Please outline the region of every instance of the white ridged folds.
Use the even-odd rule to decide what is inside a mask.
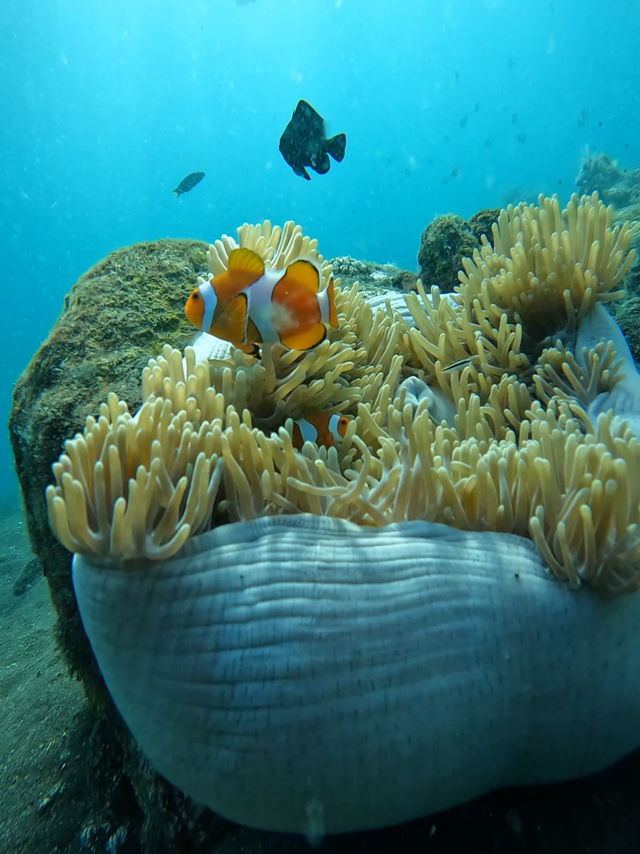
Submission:
[[[74,558],[73,580],[82,618],[109,690],[139,745],[158,771],[193,798],[232,820],[266,829],[303,832],[313,840],[326,833],[383,826],[445,808],[499,786],[553,781],[579,776],[612,763],[639,744],[640,694],[639,595],[610,598],[583,590],[573,591],[549,577],[533,544],[514,535],[467,532],[425,522],[409,522],[368,530],[337,519],[300,515],[223,526],[190,540],[178,556],[150,567],[120,569],[82,556]]]

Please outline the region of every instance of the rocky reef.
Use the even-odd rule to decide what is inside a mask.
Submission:
[[[462,267],[462,258],[471,255],[480,244],[481,237],[485,235],[491,242],[491,226],[499,214],[498,209],[487,209],[477,213],[467,220],[456,214],[450,213],[435,218],[425,229],[422,234],[418,253],[419,275],[423,284],[427,289],[433,284],[437,284],[442,292],[451,292],[458,283],[458,272]]]
[[[577,189],[580,194],[590,194],[596,190],[604,203],[614,205],[620,217],[622,209],[634,207],[636,214],[628,210],[622,218],[635,219],[640,208],[640,167],[628,170],[621,168],[616,160],[604,153],[595,153],[587,156],[582,163],[576,181]]]
[[[605,153],[591,153],[583,160],[576,181],[579,192],[587,194],[597,191],[600,197],[606,203],[614,206],[616,222],[628,221],[632,224],[631,230],[636,250],[640,250],[640,167],[625,169],[620,166],[617,160]],[[640,266],[637,260],[626,281],[629,298],[623,302],[612,306],[612,312],[623,331],[637,360],[640,353]]]
[[[93,681],[90,655],[80,628],[68,576],[69,556],[51,537],[43,497],[44,488],[51,479],[51,462],[58,456],[64,438],[82,428],[87,415],[95,413],[110,387],[124,388],[134,401],[139,399],[138,374],[152,352],[159,350],[166,341],[179,341],[184,347],[193,335],[182,318],[185,289],[206,266],[206,244],[188,240],[160,240],[121,249],[110,254],[81,277],[66,296],[64,308],[49,335],[15,385],[9,422],[10,437],[17,471],[25,501],[26,519],[33,550],[41,561],[58,615],[59,640],[71,666],[78,671],[87,685]]]
[[[382,288],[404,291],[414,290],[416,286],[417,275],[409,271],[400,269],[390,264],[382,264],[357,259],[350,256],[340,256],[331,259],[334,275],[339,278],[343,289],[348,289],[357,281],[363,293],[377,293]]]
[[[96,412],[109,387],[125,388],[133,400],[140,400],[139,375],[151,352],[157,352],[167,340],[186,345],[194,335],[182,315],[185,295],[206,268],[206,244],[191,240],[162,240],[134,245],[113,252],[80,277],[66,297],[64,307],[51,332],[15,385],[9,422],[10,439],[21,489],[31,546],[45,574],[56,615],[56,638],[70,670],[80,678],[96,717],[96,728],[87,749],[93,753],[91,764],[95,772],[94,787],[103,793],[104,813],[93,817],[92,827],[126,827],[130,850],[165,852],[178,850],[180,840],[203,820],[190,802],[150,770],[119,718],[106,691],[80,621],[70,579],[70,555],[52,536],[47,519],[44,490],[51,479],[51,463],[59,455],[64,439],[83,427],[86,416]],[[222,820],[208,812],[205,817],[209,838],[219,837]],[[97,832],[88,850],[100,842],[106,831]]]
[[[64,439],[81,428],[87,415],[96,413],[108,390],[114,387],[135,408],[140,400],[139,376],[150,355],[159,352],[164,341],[183,349],[194,333],[183,319],[183,302],[197,275],[206,271],[206,244],[194,241],[166,240],[119,249],[90,270],[72,287],[63,311],[51,333],[16,384],[10,421],[11,440],[24,498],[31,544],[46,574],[58,620],[58,639],[70,668],[80,676],[97,720],[87,751],[92,751],[93,787],[101,792],[105,812],[94,817],[93,826],[126,827],[113,851],[174,852],[236,851],[299,852],[308,850],[304,839],[241,829],[198,807],[151,770],[123,725],[106,692],[81,626],[69,578],[69,555],[49,533],[43,490],[51,480],[50,464],[58,457]],[[632,794],[640,777],[640,762],[626,761],[620,771],[610,771],[594,780],[530,792],[499,792],[442,815],[384,831],[325,840],[323,851],[385,850],[392,844],[410,850],[422,849],[426,838],[433,853],[476,845],[478,837],[492,837],[495,854],[517,848],[526,853],[540,850],[543,835],[549,851],[567,850],[569,837],[576,849],[597,839],[614,851],[620,822],[629,818],[628,831],[639,828]],[[365,283],[364,290],[412,288],[412,275],[389,266],[343,258],[334,260],[334,270],[346,285],[355,280]],[[469,223],[459,230],[460,241],[442,239],[440,249],[458,252],[446,262],[457,278],[460,256],[471,252],[498,212],[492,211],[476,222],[477,235]],[[95,839],[79,840],[82,850],[106,851],[108,833],[96,832]],[[607,826],[598,805],[616,800],[615,820]],[[471,249],[462,249],[464,234],[476,239]],[[425,284],[439,280],[428,275]]]

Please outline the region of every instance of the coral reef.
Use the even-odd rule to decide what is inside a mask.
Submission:
[[[453,213],[440,216],[433,220],[422,233],[418,254],[419,276],[424,286],[428,288],[435,283],[442,292],[451,292],[458,283],[458,272],[461,268],[463,257],[470,256],[479,245],[483,235],[491,239],[491,225],[496,220],[499,210],[492,209],[478,212],[468,221]]]
[[[393,289],[401,291],[416,289],[417,275],[409,271],[400,269],[391,264],[382,264],[356,259],[349,256],[335,257],[331,261],[335,277],[339,277],[344,290],[348,290],[356,281],[362,294],[376,294],[383,288]]]
[[[603,153],[593,153],[586,156],[581,165],[576,181],[578,191],[582,194],[590,194],[596,192],[605,204],[611,204],[616,208],[617,214],[621,215],[622,210],[631,208],[635,212],[633,216],[625,215],[625,219],[637,219],[640,206],[640,168],[629,170],[621,169],[616,160]]]
[[[614,207],[614,221],[618,223],[628,222],[633,244],[636,250],[640,250],[640,168],[628,170],[620,168],[617,161],[605,154],[593,154],[584,157],[576,182],[580,192],[590,193],[597,192],[602,200]],[[635,318],[637,310],[632,304],[622,306],[618,305],[612,309],[635,353],[640,353],[637,344],[637,324]],[[629,293],[636,296],[640,295],[640,265],[636,264],[627,280],[627,286]]]
[[[620,384],[620,367],[611,348],[595,344],[585,356],[575,347],[579,330],[598,302],[617,296],[631,260],[628,228],[612,229],[611,214],[592,198],[561,212],[556,201],[542,199],[540,208],[521,206],[501,215],[490,236],[466,263],[461,285],[449,301],[436,289],[409,296],[410,322],[390,311],[373,314],[356,290],[342,290],[338,298],[343,324],[335,337],[305,355],[265,347],[261,365],[239,353],[207,366],[169,351],[146,366],[141,391],[131,392],[118,383],[134,408],[144,400],[136,420],[114,394],[100,409],[94,402],[83,434],[67,443],[48,496],[52,524],[63,542],[76,551],[166,558],[212,523],[305,511],[350,517],[365,525],[383,524],[394,519],[438,518],[466,529],[511,531],[531,536],[554,572],[574,584],[584,581],[618,591],[635,588],[636,538],[623,538],[639,502],[634,498],[627,518],[623,491],[597,536],[596,550],[579,553],[581,532],[591,530],[583,508],[592,505],[599,514],[613,496],[598,497],[592,490],[595,471],[634,490],[625,473],[635,471],[637,442],[611,415],[596,417],[591,408],[595,400],[611,396]],[[303,448],[300,454],[290,447],[290,419],[311,407],[338,410],[353,415],[352,426],[340,449]],[[62,548],[47,551],[39,515],[40,555],[58,579],[58,611],[63,602],[68,651],[97,698],[99,692],[95,671],[76,649],[80,635],[70,591],[61,578],[68,565]],[[26,415],[34,400],[18,389],[12,416],[13,438],[21,470],[34,434]],[[508,455],[515,438],[523,449],[529,446],[545,496],[526,495],[512,488],[527,466]],[[585,466],[575,480],[552,482],[544,465],[565,454]],[[61,422],[52,419],[47,444],[37,448],[41,458],[57,456]],[[413,499],[437,459],[436,493]],[[186,289],[203,266],[200,253],[183,281]],[[455,420],[450,425],[433,423],[440,406]],[[129,753],[126,764],[133,779],[139,779],[136,757]],[[499,495],[486,499],[496,482],[501,482]],[[407,473],[419,447],[419,465]],[[215,251],[223,265],[225,243]],[[178,796],[175,808],[181,813],[185,804]]]
[[[82,617],[107,684],[126,722],[153,765],[182,790],[229,818],[261,828],[306,833],[308,837],[389,824],[458,803],[496,785],[563,779],[603,767],[638,745],[635,719],[640,693],[626,690],[640,670],[635,648],[638,596],[592,598],[569,590],[586,584],[610,593],[633,593],[640,585],[640,442],[621,414],[638,424],[638,379],[619,331],[601,304],[620,297],[633,257],[628,226],[613,227],[612,214],[594,195],[560,208],[556,198],[505,210],[465,266],[454,296],[446,298],[435,288],[405,297],[411,320],[389,307],[374,313],[355,288],[335,293],[341,324],[316,350],[300,353],[265,344],[260,364],[236,350],[225,359],[196,363],[195,352],[166,349],[142,374],[143,404],[134,418],[115,394],[65,448],[46,494],[52,529],[75,555],[72,575]],[[310,408],[352,415],[343,443],[336,447],[292,446],[292,420]],[[249,237],[242,227],[238,240],[261,241],[259,227]]]

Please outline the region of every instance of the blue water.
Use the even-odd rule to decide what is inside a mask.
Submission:
[[[1,315],[0,408],[6,422],[12,384],[47,334],[75,278],[113,249],[138,241],[170,236],[212,240],[245,221],[294,219],[316,238],[324,256],[348,254],[415,269],[420,233],[434,215],[452,210],[464,215],[542,192],[568,197],[585,151],[606,151],[628,168],[640,166],[639,58],[640,4],[637,0],[526,0],[257,0],[241,6],[232,0],[2,0],[0,11],[0,184]],[[278,139],[300,97],[307,99],[326,119],[329,131],[348,134],[345,161],[307,182],[293,174],[278,152]],[[5,434],[0,443],[0,502],[16,500],[16,485]],[[178,201],[170,192],[186,173],[204,169],[205,181]]]

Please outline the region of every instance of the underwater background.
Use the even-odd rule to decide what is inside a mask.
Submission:
[[[1,365],[0,408],[6,424],[13,383],[49,331],[74,280],[118,246],[165,237],[187,237],[210,241],[246,222],[295,220],[318,241],[323,256],[349,255],[415,270],[421,232],[435,215],[452,211],[467,217],[478,210],[556,192],[563,204],[575,189],[575,178],[586,153],[605,152],[630,169],[640,165],[639,61],[640,5],[636,0],[544,0],[535,4],[513,0],[447,0],[440,2],[365,0],[140,0],[3,0],[0,10],[0,75],[3,117],[0,126]],[[278,140],[299,98],[307,99],[326,120],[328,134],[347,133],[345,160],[307,182],[295,175],[278,151]],[[0,504],[17,504],[17,487],[5,430],[0,441]],[[207,177],[178,200],[171,191],[187,173],[203,170]]]
[[[348,255],[417,272],[421,232],[437,215],[452,212],[467,218],[477,211],[556,192],[563,207],[574,190],[579,169],[590,155],[604,152],[640,179],[640,62],[640,0],[543,0],[537,4],[516,0],[394,0],[75,0],[0,0],[0,252],[0,361],[0,414],[6,425],[14,382],[50,331],[75,280],[118,247],[169,237],[211,241],[247,222],[296,220],[326,258]],[[0,436],[0,615],[4,653],[0,658],[0,792],[0,851],[21,854],[134,851],[134,797],[119,787],[116,805],[99,780],[115,780],[112,744],[64,659],[41,563],[30,550],[6,430]],[[600,775],[556,786],[504,790],[453,811],[396,828],[324,841],[326,854],[408,850],[452,851],[466,838],[469,851],[638,854],[640,770],[637,753]],[[305,182],[283,159],[277,144],[300,98],[308,101],[326,120],[328,135],[346,133],[345,160]],[[221,854],[242,851],[282,854],[282,837],[240,828],[216,849]],[[205,171],[204,179],[177,200],[172,191],[188,173]],[[307,841],[292,838],[290,851],[308,854]],[[142,298],[138,307],[143,324],[153,301]],[[59,373],[72,372],[61,359]],[[193,284],[184,282],[184,300]]]

